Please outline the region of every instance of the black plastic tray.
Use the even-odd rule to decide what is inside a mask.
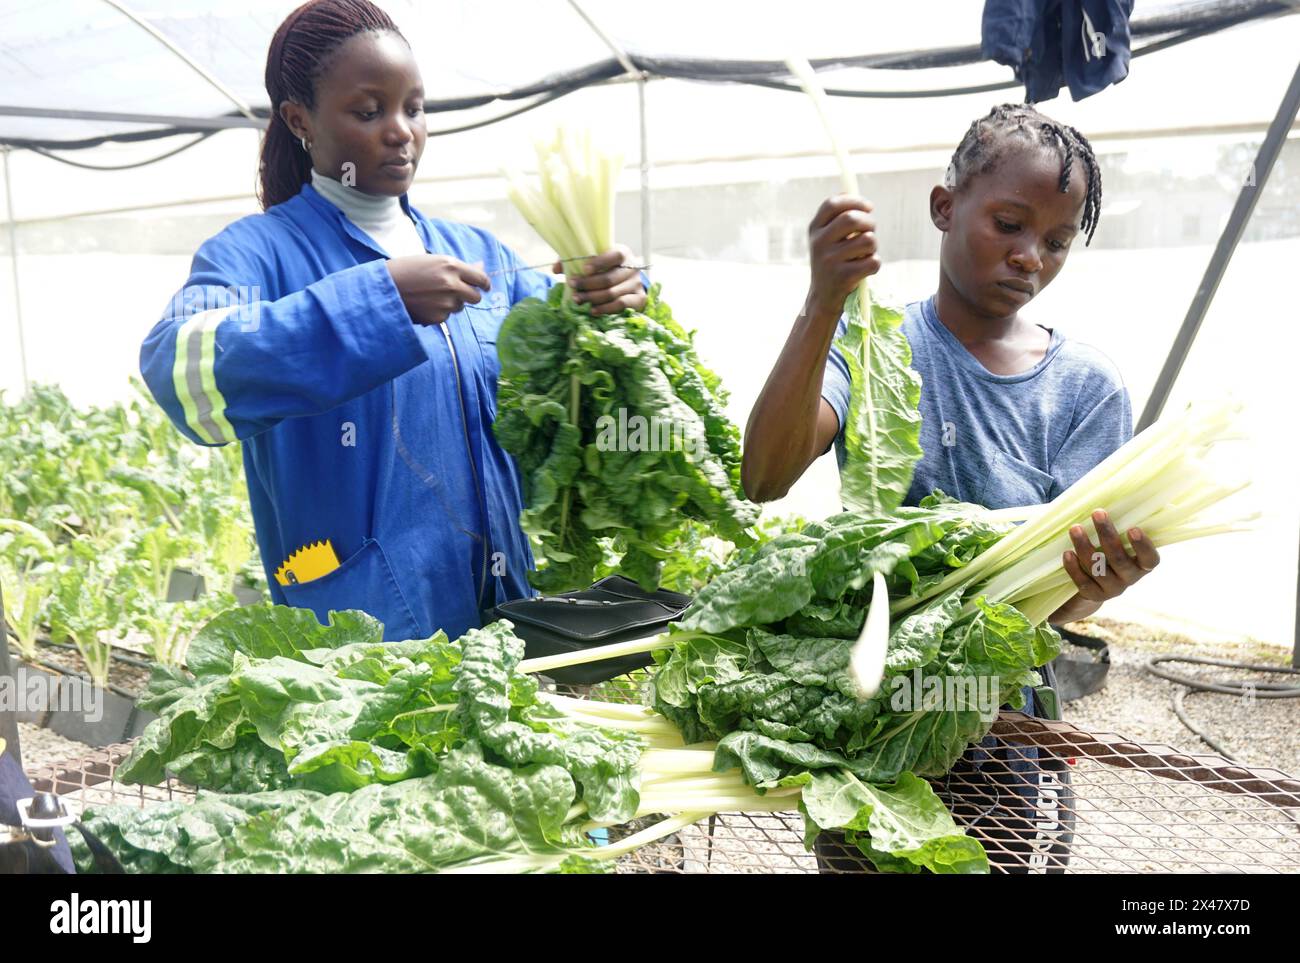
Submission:
[[[514,624],[516,634],[525,642],[527,658],[569,654],[588,648],[657,635],[680,616],[691,601],[689,596],[661,589],[649,593],[631,580],[614,574],[600,580],[587,589],[557,595],[511,601],[495,607],[488,615],[491,620],[506,619]],[[543,674],[560,683],[586,685],[599,683],[649,665],[652,660],[649,652],[552,670]]]

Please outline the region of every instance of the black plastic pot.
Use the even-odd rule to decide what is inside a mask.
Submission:
[[[30,708],[15,714],[18,721],[45,728],[63,737],[95,747],[102,747],[127,741],[141,734],[149,722],[156,718],[155,714],[138,709],[133,698],[118,692],[93,686],[87,679],[76,675],[57,673],[17,660],[12,671],[19,686],[27,686],[32,678],[39,678],[49,694],[48,705]]]
[[[184,568],[177,568],[172,571],[168,584],[166,602],[191,601],[198,599],[204,592],[206,585],[204,577]]]
[[[233,592],[239,605],[244,606],[256,605],[268,600],[268,596],[259,589],[246,585],[237,583],[233,587]]]
[[[1061,629],[1060,634],[1064,640],[1087,651],[1086,655],[1060,654],[1052,663],[1056,674],[1058,698],[1063,702],[1069,702],[1100,691],[1104,687],[1110,668],[1108,644],[1102,640],[1069,630]]]
[[[17,660],[12,673],[16,692],[22,696],[23,706],[13,711],[16,722],[44,727],[57,700],[55,697],[58,675]],[[42,702],[28,699],[30,685],[33,680],[39,680],[41,692],[51,694]]]
[[[60,680],[58,706],[50,713],[47,728],[66,738],[97,747],[102,747],[126,741],[139,733],[144,728],[138,717],[147,716],[152,719],[153,715],[137,709],[134,700],[107,689],[102,689],[78,677],[64,675]]]

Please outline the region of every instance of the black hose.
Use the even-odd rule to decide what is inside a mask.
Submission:
[[[1156,667],[1164,663],[1178,663],[1215,666],[1269,674],[1300,675],[1300,668],[1247,663],[1193,656],[1154,656],[1147,661],[1145,668],[1151,675],[1184,687],[1175,691],[1173,702],[1174,711],[1180,722],[1200,739],[1230,762],[1240,762],[1221,742],[1191,720],[1185,709],[1185,698],[1189,691],[1203,691],[1244,697],[1273,699],[1300,698],[1300,685],[1290,685],[1282,682],[1220,679],[1204,680]]]
[[[29,664],[52,671],[59,675],[77,678],[94,686],[95,684],[88,674],[70,669],[66,666],[36,658],[28,660],[18,653],[20,659]],[[141,693],[129,691],[109,682],[104,688],[116,694],[134,702],[141,697]],[[152,668],[151,664],[123,656],[118,656],[114,653],[110,653],[111,656],[129,664],[145,668]],[[42,640],[44,644],[54,647],[71,649],[75,650],[75,646],[67,643],[56,643],[46,640]]]
[[[33,658],[30,663],[38,667],[50,670],[58,675],[76,678],[89,684],[93,687],[96,685],[94,681],[88,674],[70,669],[65,666]],[[111,683],[107,683],[103,688],[133,702],[140,697],[140,693],[134,693],[119,687]]]
[[[122,653],[114,646],[110,652],[110,658],[121,663],[148,670],[152,669],[155,663]],[[74,643],[57,642],[45,637],[39,637],[35,640],[40,644],[51,647],[76,651],[76,647]],[[11,637],[17,642],[17,636],[11,633]]]
[[[1134,18],[1129,26],[1134,41],[1132,54],[1135,58],[1254,20],[1295,14],[1295,0],[1200,0]],[[794,91],[800,88],[790,83],[788,70],[781,60],[720,60],[713,58],[648,55],[631,51],[628,55],[634,68],[648,78],[663,77],[715,83],[752,83]],[[530,101],[522,110],[527,110],[580,89],[596,86],[624,77],[626,70],[618,59],[611,57],[508,90],[495,90],[441,100],[427,99],[423,105],[427,114],[473,109],[500,101]],[[817,59],[812,61],[813,68],[847,67],[899,70],[932,69],[985,62],[979,43],[928,50],[900,51]],[[181,124],[68,140],[2,137],[0,143],[17,149],[72,150],[91,148],[110,142],[130,143],[184,134],[210,135],[216,128]],[[871,97],[928,97],[1020,86],[1016,81],[1002,81],[995,84],[953,88],[903,91],[827,89],[828,96]],[[431,136],[498,122],[517,113],[513,111],[459,128],[430,131]],[[235,119],[240,129],[247,129],[244,114],[233,110],[220,117]],[[255,105],[250,112],[258,119],[269,118],[269,107]]]
[[[109,653],[112,660],[125,664],[145,669],[152,669],[154,663],[122,653],[114,646]],[[58,642],[45,638],[37,640],[42,644],[52,647],[73,651],[77,650],[76,644],[65,642]]]

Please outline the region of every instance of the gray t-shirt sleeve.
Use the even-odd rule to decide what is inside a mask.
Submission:
[[[839,427],[836,438],[831,444],[842,440],[850,401],[851,381],[846,362],[838,349],[833,344],[828,354],[823,380],[821,395],[831,406],[837,416]],[[847,332],[847,324],[842,315],[837,325],[835,339],[842,337]]]
[[[1127,389],[1120,383],[1083,415],[1076,427],[1072,430],[1053,461],[1051,471],[1053,483],[1049,492],[1049,499],[1054,499],[1132,438],[1132,417],[1131,402]]]

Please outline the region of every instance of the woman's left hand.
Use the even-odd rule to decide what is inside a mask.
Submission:
[[[1097,611],[1105,601],[1115,598],[1154,569],[1160,562],[1158,551],[1140,528],[1132,528],[1127,532],[1135,554],[1129,555],[1106,511],[1096,510],[1092,517],[1101,543],[1100,550],[1092,544],[1081,524],[1073,526],[1069,534],[1075,550],[1063,553],[1063,566],[1078,589],[1077,593],[1048,618],[1051,623],[1060,624],[1088,617]]]
[[[625,245],[616,245],[613,249],[588,260],[585,266],[585,273],[569,277],[566,282],[573,288],[575,302],[591,304],[594,315],[617,314],[626,309],[641,310],[646,304],[647,296],[637,268],[630,266],[633,262],[632,252]],[[563,264],[557,261],[553,267],[554,273],[563,273]]]
[[[1092,517],[1100,542],[1100,551],[1091,542],[1082,526],[1074,525],[1069,534],[1075,550],[1065,552],[1063,558],[1064,567],[1079,590],[1079,597],[1095,603],[1101,603],[1119,596],[1128,588],[1155,569],[1161,559],[1156,548],[1139,528],[1132,528],[1127,531],[1134,554],[1130,555],[1124,546],[1118,532],[1105,511],[1097,509]]]

